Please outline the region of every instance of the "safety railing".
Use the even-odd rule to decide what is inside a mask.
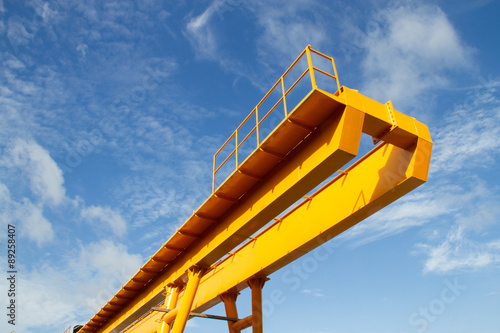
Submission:
[[[335,65],[334,59],[313,49],[308,45],[272,87],[256,106],[223,144],[213,156],[213,165],[212,192],[215,192],[216,186],[215,181],[216,175],[234,155],[236,164],[235,167],[236,171],[240,167],[239,151],[242,145],[255,133],[256,135],[256,147],[258,148],[265,139],[261,140],[260,128],[262,124],[281,103],[283,103],[284,109],[284,119],[287,119],[290,115],[288,111],[290,107],[287,110],[287,101],[286,99],[289,94],[305,76],[309,73],[312,90],[318,89],[315,72],[317,72],[336,81],[337,89],[340,90],[340,86]],[[284,79],[300,61],[305,54],[307,61],[307,67],[301,75],[294,82],[289,88],[285,90],[285,86]],[[259,117],[259,109],[279,85],[281,85],[281,96],[275,104],[261,117]],[[331,62],[333,69],[333,75],[325,70],[315,67],[312,62],[311,52]],[[255,126],[241,139],[240,131],[245,124],[255,116]],[[234,139],[234,147],[229,153],[227,157],[219,164],[217,164],[217,158]],[[293,111],[300,103],[300,101],[290,109]]]

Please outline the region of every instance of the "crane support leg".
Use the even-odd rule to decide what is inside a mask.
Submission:
[[[263,324],[262,301],[262,289],[266,280],[265,278],[253,278],[248,280],[248,284],[251,289],[252,309],[252,333],[263,333]]]
[[[238,318],[238,314],[236,305],[236,301],[238,294],[237,292],[227,292],[222,294],[221,293],[220,297],[224,304],[227,317]],[[227,321],[229,333],[238,333],[241,331],[237,329],[235,327],[235,322],[231,321]]]
[[[182,287],[183,286],[179,285],[172,284],[168,286],[166,300],[167,309],[170,310],[174,309],[176,307],[180,291],[181,291]],[[162,320],[160,323],[158,330],[158,333],[169,333],[170,331],[170,324]]]
[[[200,281],[205,269],[198,267],[193,267],[189,269],[189,279],[184,295],[182,302],[177,313],[175,322],[172,329],[172,333],[182,333],[186,325],[191,309]]]

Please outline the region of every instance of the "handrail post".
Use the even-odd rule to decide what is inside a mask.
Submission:
[[[217,154],[214,154],[213,161],[213,170],[212,187],[212,193],[216,192],[215,191],[215,182],[216,166],[216,158]]]
[[[313,89],[317,89],[316,81],[315,80],[314,71],[312,63],[311,54],[310,50],[311,46],[309,44],[306,49],[306,54],[308,65],[309,70],[311,79],[312,87]]]
[[[255,107],[256,119],[256,128],[257,144],[257,149],[260,145],[260,141],[259,126],[258,107],[258,106]]]
[[[235,149],[235,155],[236,165],[236,169],[238,169],[238,130],[236,130],[235,133],[235,144],[236,142]]]
[[[336,68],[335,63],[333,58],[330,59],[332,59],[332,63],[335,77],[339,93],[340,93],[340,86],[339,79],[338,77]]]
[[[287,112],[286,97],[285,93],[284,80],[283,76],[282,75],[281,80],[282,92],[284,108],[285,114],[285,118],[289,117],[288,116]]]

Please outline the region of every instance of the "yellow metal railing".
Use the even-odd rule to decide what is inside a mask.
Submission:
[[[262,124],[282,101],[284,108],[284,119],[287,119],[290,115],[287,109],[286,97],[309,72],[312,90],[318,89],[315,76],[315,71],[336,81],[337,89],[340,90],[340,86],[335,65],[334,59],[313,49],[308,45],[272,87],[256,106],[230,136],[213,156],[213,165],[212,192],[215,192],[215,179],[216,175],[227,162],[235,155],[236,166],[235,169],[239,169],[239,150],[241,147],[253,133],[256,133],[257,145],[257,150],[263,140],[260,139],[260,132],[259,128]],[[307,68],[286,91],[285,89],[284,79],[301,59],[306,54],[307,62]],[[265,114],[262,118],[259,118],[259,109],[279,84],[282,91],[281,97]],[[331,61],[333,68],[333,74],[327,72],[314,66],[312,61],[311,52],[327,60]],[[255,115],[255,125],[241,141],[239,135],[242,127]],[[217,157],[229,144],[234,139],[234,148],[222,162],[218,166],[217,161]],[[300,102],[291,109],[294,110]]]

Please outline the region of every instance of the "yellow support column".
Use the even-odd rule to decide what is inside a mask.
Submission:
[[[226,316],[232,318],[238,318],[238,314],[236,305],[236,301],[238,294],[239,293],[233,292],[228,292],[221,294],[220,297],[224,304],[226,312]],[[237,329],[236,329],[233,321],[228,321],[227,320],[229,333],[238,333],[241,331]]]
[[[166,303],[167,307],[166,308],[170,310],[171,310],[175,308],[177,304],[179,294],[183,286],[174,284],[169,284],[168,286]],[[162,320],[159,326],[158,333],[169,333],[170,331],[170,324]]]
[[[189,280],[183,297],[182,302],[176,316],[174,324],[172,329],[172,333],[182,333],[186,325],[197,290],[202,276],[206,269],[199,267],[193,267],[189,269]]]
[[[252,301],[252,333],[263,333],[263,324],[262,301],[262,289],[265,283],[266,278],[253,278],[248,280],[248,284],[251,289]]]

